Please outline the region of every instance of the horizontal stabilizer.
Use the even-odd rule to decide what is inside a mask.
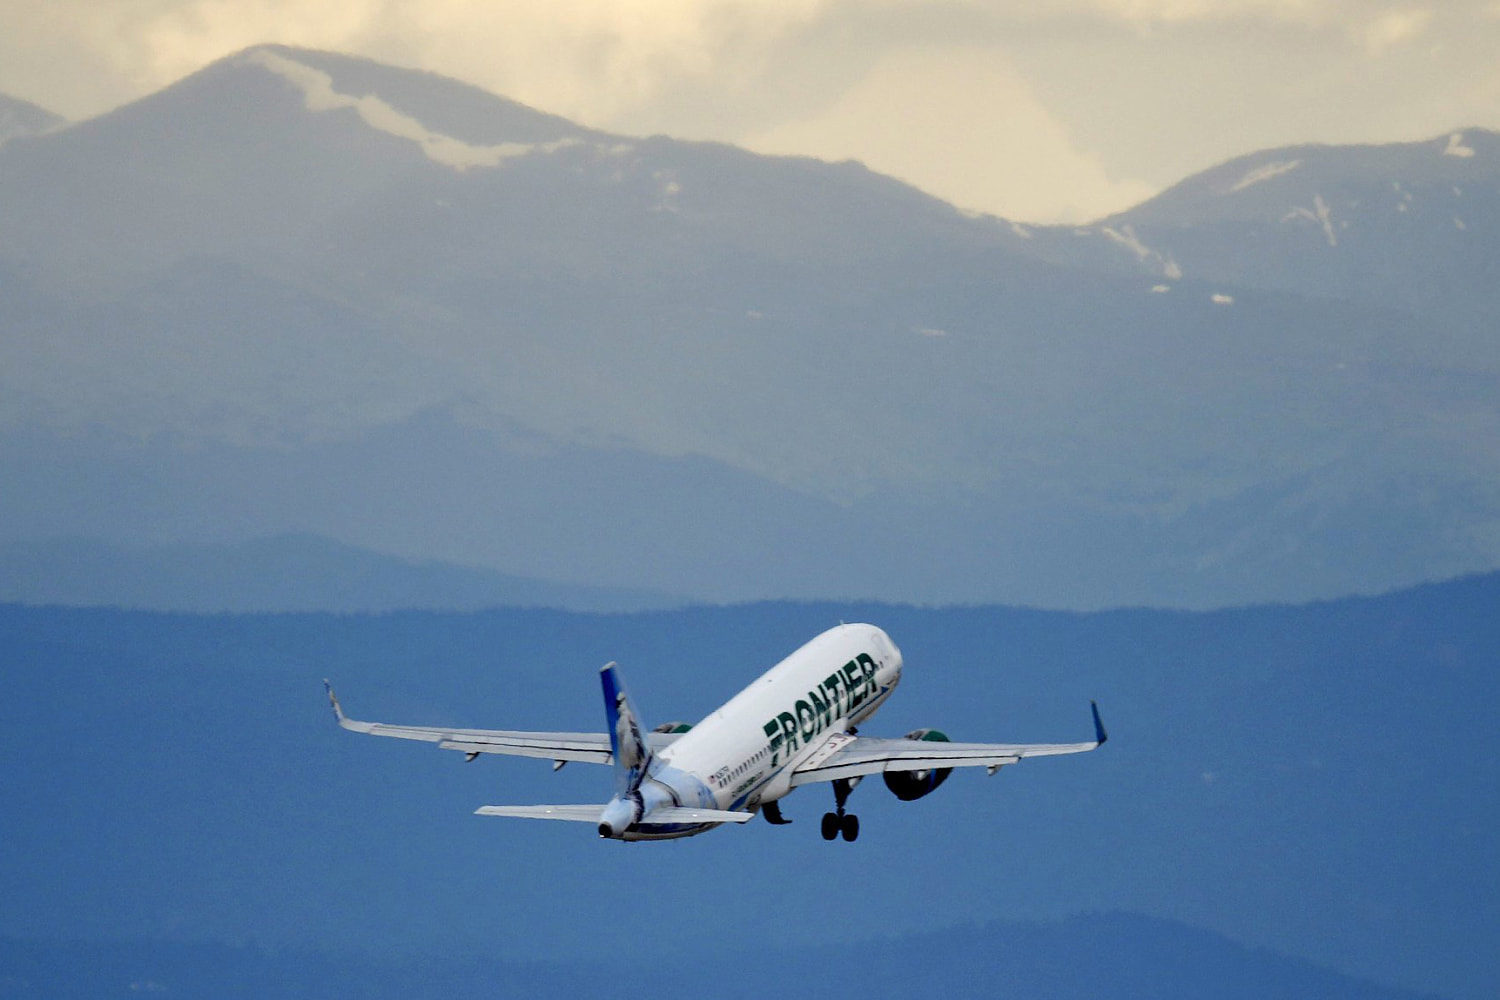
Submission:
[[[580,805],[484,806],[474,811],[479,815],[556,820],[598,823],[605,809],[606,804],[586,804]],[[651,811],[642,823],[646,825],[659,824],[744,823],[753,818],[753,813],[748,812],[680,807],[665,807]]]
[[[607,805],[601,803],[583,805],[483,806],[475,811],[475,815],[485,815],[598,823]]]
[[[754,817],[754,813],[738,811],[704,809],[689,807],[665,807],[653,810],[642,820],[642,824],[667,824],[714,823],[745,823]]]

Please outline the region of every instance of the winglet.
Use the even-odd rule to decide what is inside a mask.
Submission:
[[[1096,744],[1103,745],[1108,739],[1108,734],[1101,720],[1098,708],[1097,703],[1091,700],[1091,707],[1096,739]]]
[[[324,678],[324,684],[326,692],[337,721],[342,725],[346,718],[335,693],[328,678]]]
[[[328,679],[324,678],[324,684],[327,695],[337,722],[342,728],[356,732],[367,733],[372,732],[376,724],[351,720],[345,715]]]

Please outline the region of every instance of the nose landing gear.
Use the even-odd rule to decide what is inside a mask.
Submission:
[[[846,842],[852,842],[857,839],[859,832],[859,821],[856,815],[846,813],[845,808],[848,796],[859,779],[837,779],[832,784],[835,795],[836,811],[824,814],[821,825],[821,833],[824,840],[832,841],[841,835]]]

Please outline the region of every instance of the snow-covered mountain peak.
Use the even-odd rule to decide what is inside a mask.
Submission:
[[[505,142],[490,144],[475,144],[430,128],[416,118],[399,110],[377,94],[346,93],[337,89],[331,74],[270,47],[261,47],[244,52],[242,59],[247,63],[259,66],[289,82],[302,92],[306,110],[317,113],[352,109],[369,128],[415,143],[429,160],[459,171],[477,167],[495,167],[506,161],[537,152],[551,152],[584,142],[579,136],[567,136],[544,142]]]
[[[1456,130],[1424,141],[1373,145],[1306,145],[1261,151],[1236,158],[1188,178],[1145,203],[1107,222],[1127,221],[1136,225],[1188,227],[1232,221],[1256,224],[1274,223],[1299,207],[1311,207],[1318,196],[1335,209],[1371,208],[1382,203],[1378,195],[1398,184],[1404,192],[1457,188],[1500,179],[1500,133],[1471,128]]]
[[[269,44],[252,47],[219,61],[197,74],[205,76],[246,68],[272,72],[298,87],[307,110],[327,110],[329,101],[337,101],[339,107],[351,107],[350,101],[367,101],[390,108],[388,113],[372,106],[376,119],[388,123],[393,114],[419,123],[423,133],[444,136],[473,147],[492,147],[509,143],[542,144],[570,138],[581,139],[605,137],[561,117],[545,113],[481,88],[431,72],[393,66],[358,57],[312,49]]]
[[[1308,145],[1266,150],[1238,157],[1186,179],[1138,207],[1102,221],[1092,230],[1105,238],[1071,239],[1053,233],[1040,240],[1051,259],[1171,278],[1168,262],[1190,277],[1329,298],[1343,298],[1422,312],[1488,307],[1488,292],[1500,279],[1494,262],[1500,259],[1500,132],[1464,127],[1418,142],[1358,145]]]

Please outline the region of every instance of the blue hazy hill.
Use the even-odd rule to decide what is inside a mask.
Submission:
[[[1314,996],[1324,1000],[1412,1000],[1427,995],[1382,987],[1168,921],[1116,912],[1040,924],[996,922],[843,947],[831,975],[828,950],[809,943],[768,952],[722,951],[699,956],[719,969],[759,969],[756,973],[699,975],[691,965],[666,976],[652,961],[631,955],[566,963],[484,958],[393,957],[201,943],[47,943],[0,938],[0,997],[45,995],[53,1000],[82,1000],[130,991],[232,1000],[237,998],[357,996],[373,1000],[469,995],[572,998],[611,990],[621,981],[652,981],[654,995],[761,998],[771,984],[817,982],[821,998],[856,998],[923,995],[1008,996],[1047,1000],[1086,996],[1104,1000],[1159,1000],[1163,997],[1215,997],[1224,1000],[1259,1000]]]
[[[1500,577],[1485,576],[1373,598],[1205,613],[1142,611],[1076,614],[1001,608],[935,609],[874,605],[770,604],[619,615],[507,610],[462,614],[202,616],[73,609],[0,607],[3,796],[0,827],[0,935],[43,941],[255,942],[260,946],[566,964],[622,954],[659,969],[692,970],[699,954],[807,946],[826,956],[951,927],[1122,910],[1181,923],[1391,987],[1477,1000],[1500,989],[1493,947],[1500,906],[1491,890],[1500,770],[1489,748],[1498,680]],[[1086,737],[1088,697],[1098,697],[1113,738],[1099,754],[1006,767],[996,778],[959,773],[934,796],[907,805],[869,781],[850,800],[865,825],[857,845],[822,843],[815,824],[832,797],[806,788],[785,801],[790,828],[754,824],[675,844],[601,844],[586,826],[479,819],[479,804],[602,801],[609,775],[577,764],[553,775],[545,762],[483,760],[336,729],[319,686],[331,675],[352,715],[381,721],[559,729],[600,727],[596,667],[618,659],[649,722],[696,719],[801,641],[840,619],[877,621],[901,644],[908,665],[901,692],[865,731],[881,736],[933,725],[960,739],[1054,740]]]

